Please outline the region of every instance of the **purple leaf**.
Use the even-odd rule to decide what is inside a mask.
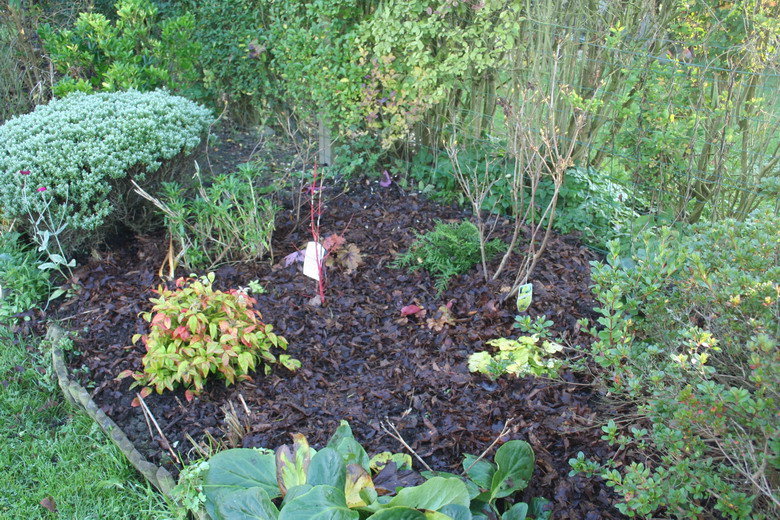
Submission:
[[[284,257],[283,262],[284,267],[287,267],[292,264],[298,262],[303,262],[305,257],[305,250],[300,250],[292,253]]]
[[[389,187],[392,183],[392,180],[387,170],[383,170],[384,180],[380,181],[379,185],[385,188]]]

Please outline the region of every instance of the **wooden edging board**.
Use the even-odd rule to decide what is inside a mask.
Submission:
[[[65,397],[71,404],[87,413],[109,437],[136,469],[156,488],[166,497],[171,498],[171,492],[175,484],[174,478],[165,468],[159,467],[149,462],[135,447],[118,425],[101,410],[83,387],[76,382],[69,379],[63,351],[61,347],[61,340],[65,338],[67,331],[56,325],[49,325],[46,337],[50,342],[52,350],[52,364],[60,387]]]

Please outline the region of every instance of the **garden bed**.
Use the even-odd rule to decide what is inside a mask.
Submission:
[[[472,352],[486,349],[490,339],[515,335],[513,306],[500,300],[509,279],[486,283],[477,268],[451,281],[447,290],[438,298],[430,276],[389,267],[397,252],[407,250],[416,230],[427,231],[437,222],[467,217],[459,208],[443,206],[392,185],[383,189],[376,180],[350,184],[349,192],[326,187],[322,234],[338,233],[360,249],[364,262],[352,275],[337,267],[328,271],[325,306],[312,305],[317,283],[301,274],[300,263],[284,267],[278,260],[303,246],[310,237],[306,221],[296,227],[285,210],[278,217],[274,246],[277,261],[223,266],[216,271],[216,288],[237,288],[257,279],[268,291],[256,297],[264,319],[289,341],[289,353],[303,364],[294,374],[278,366],[271,373],[227,388],[221,380],[209,383],[201,395],[188,404],[182,391],[147,396],[146,403],[175,450],[186,458],[198,458],[186,436],[202,441],[205,430],[219,440],[226,436],[225,412],[232,402],[240,421],[250,425],[239,445],[273,447],[289,441],[288,433],[303,432],[314,446],[322,446],[342,418],[348,420],[367,452],[403,451],[398,442],[383,432],[379,421],[390,420],[410,445],[436,470],[456,469],[463,453],[479,453],[494,441],[508,419],[513,419],[508,437],[530,441],[537,458],[537,470],[527,493],[531,496],[543,496],[555,502],[555,518],[614,518],[611,493],[602,484],[579,476],[569,477],[568,460],[582,450],[597,458],[609,456],[612,450],[600,440],[601,432],[594,420],[598,397],[582,375],[564,372],[560,381],[507,377],[494,381],[468,372],[467,359]],[[160,281],[157,274],[167,252],[167,240],[161,236],[131,238],[75,270],[76,293],[55,312],[65,327],[77,332],[76,348],[69,361],[70,371],[89,389],[96,404],[121,427],[145,456],[176,471],[157,434],[153,442],[141,409],[129,406],[135,395],[128,380],[114,380],[122,370],[140,370],[144,346],[131,344],[132,335],[145,332],[147,325],[137,314],[150,308],[148,301]],[[529,314],[553,319],[559,342],[570,345],[587,344],[588,336],[579,330],[576,319],[589,316],[591,306],[589,263],[595,256],[571,237],[554,237],[533,277],[535,296]],[[426,310],[426,317],[401,316],[401,308],[412,303]],[[453,320],[446,324],[439,308],[450,303]]]

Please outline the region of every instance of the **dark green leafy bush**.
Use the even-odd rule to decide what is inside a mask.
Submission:
[[[514,495],[527,487],[533,474],[535,461],[531,446],[520,440],[508,441],[497,450],[494,463],[466,454],[463,464],[465,477],[439,472],[425,472],[425,481],[416,486],[408,483],[424,479],[409,472],[411,460],[408,456],[384,453],[370,459],[363,448],[354,438],[348,424],[343,420],[326,447],[318,451],[311,448],[303,435],[293,434],[293,445],[280,446],[273,454],[270,450],[236,449],[224,451],[212,457],[203,476],[202,488],[205,493],[205,509],[213,520],[237,520],[249,518],[273,520],[321,518],[391,520],[437,519],[444,520],[463,520],[497,518],[504,520],[542,520],[550,518],[549,501],[535,497],[530,503],[514,501]],[[271,500],[283,497],[280,506]]]
[[[639,447],[639,461],[619,469],[615,463],[596,464],[581,455],[571,463],[576,470],[599,474],[626,499],[618,508],[629,516],[648,515],[662,508],[677,518],[697,518],[714,510],[731,519],[773,518],[780,510],[780,496],[777,485],[780,468],[780,393],[780,349],[778,341],[780,322],[780,238],[780,217],[769,211],[755,212],[744,223],[727,219],[717,223],[694,226],[686,236],[667,228],[644,234],[631,255],[621,258],[617,243],[612,243],[606,264],[593,264],[594,293],[598,301],[599,327],[591,329],[597,340],[592,346],[595,361],[602,367],[601,378],[613,396],[637,403],[638,422],[619,427],[613,422],[604,427],[604,438],[623,450]]]
[[[264,28],[262,0],[190,0],[182,3],[184,8],[195,17],[195,28],[193,36],[200,47],[200,65],[204,71],[203,78],[204,88],[217,95],[225,95],[230,104],[232,117],[242,121],[249,116],[256,117],[257,109],[272,105],[269,101],[279,89],[269,71],[270,53],[267,48],[267,32]]]
[[[464,273],[480,262],[480,241],[478,229],[474,224],[468,221],[463,221],[458,224],[438,222],[432,231],[424,234],[417,233],[417,238],[410,247],[408,251],[398,256],[393,265],[397,267],[406,267],[412,272],[422,268],[427,271],[437,279],[435,286],[440,294],[445,290],[450,279],[454,276]],[[486,255],[489,258],[502,251],[507,247],[502,241],[496,239],[485,243]]]
[[[159,20],[157,7],[149,0],[119,0],[116,4],[116,21],[111,21],[102,14],[94,12],[82,12],[72,29],[57,29],[47,25],[40,26],[39,31],[45,47],[57,71],[64,76],[53,88],[54,95],[61,97],[75,91],[90,92],[97,90],[112,91],[130,89],[145,91],[165,87],[198,99],[203,95],[196,90],[201,77],[199,70],[199,44],[194,40],[195,20],[191,14]]]

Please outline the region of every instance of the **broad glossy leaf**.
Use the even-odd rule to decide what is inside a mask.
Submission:
[[[326,447],[318,452],[312,457],[307,476],[307,483],[313,486],[322,485],[329,485],[341,489],[345,489],[347,467],[341,455],[336,450]]]
[[[232,449],[218,453],[209,459],[209,469],[205,474],[203,487],[206,497],[206,509],[214,518],[215,512],[215,503],[225,494],[255,487],[261,487],[271,499],[280,496],[277,483],[274,456],[269,454],[261,454],[251,449]]]
[[[437,511],[426,511],[424,514],[424,518],[427,520],[453,520],[450,516]]]
[[[327,446],[334,449],[340,453],[347,464],[358,464],[368,472],[370,459],[361,445],[355,440],[348,422],[342,420],[336,431],[328,442]]]
[[[501,520],[526,520],[529,508],[526,503],[516,503],[508,510],[502,515]]]
[[[421,512],[411,508],[399,506],[381,510],[368,518],[371,520],[425,520],[425,515]]]
[[[428,480],[437,476],[445,478],[452,478],[464,482],[469,493],[470,500],[473,500],[481,494],[483,494],[478,486],[472,481],[468,479],[464,479],[459,475],[452,473],[440,471],[435,472],[424,471],[420,474]]]
[[[552,517],[552,508],[548,506],[552,504],[548,499],[537,497],[531,500],[529,511],[530,516],[536,520],[550,520]]]
[[[288,489],[287,493],[284,497],[281,507],[282,508],[288,503],[311,490],[313,486],[309,484],[302,484]]]
[[[438,510],[447,504],[457,504],[468,507],[470,502],[469,494],[465,484],[459,479],[439,477],[434,477],[419,486],[403,489],[387,504],[391,507],[398,506],[405,506],[419,509]]]
[[[369,473],[358,464],[349,464],[347,467],[345,493],[348,506],[352,508],[363,507],[376,500],[376,492]]]
[[[465,454],[464,459],[463,466],[469,478],[482,489],[487,490],[491,488],[493,477],[496,471],[496,466],[488,461],[483,459],[476,462],[477,458],[476,456],[469,454]]]
[[[472,515],[468,507],[465,507],[461,505],[454,504],[450,504],[440,509],[439,512],[446,515],[450,518],[454,520],[472,520]]]
[[[331,486],[320,485],[315,487],[287,503],[282,509],[278,520],[355,520],[359,519],[359,512],[347,508],[344,492]]]
[[[223,495],[216,505],[217,520],[277,520],[279,513],[276,507],[270,499],[267,493],[261,487],[255,487],[237,491]]]
[[[526,488],[534,470],[535,458],[532,448],[527,442],[519,440],[511,440],[500,447],[497,451],[494,459],[498,467],[493,477],[491,485],[491,501],[508,496],[517,491]]]

